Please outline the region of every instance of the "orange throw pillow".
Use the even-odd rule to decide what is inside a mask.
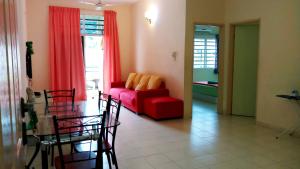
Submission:
[[[147,89],[148,82],[150,78],[150,75],[143,75],[143,76],[140,81],[138,85],[135,89],[135,90],[139,90],[144,91]]]
[[[153,89],[158,89],[160,86],[162,81],[160,76],[156,76],[152,75],[148,83],[147,88],[148,90]]]
[[[136,76],[136,73],[130,73],[126,82],[125,87],[125,88],[129,89],[133,88],[133,83]]]
[[[133,82],[133,88],[135,89],[138,85],[140,81],[143,76],[143,74],[136,74],[136,75]]]

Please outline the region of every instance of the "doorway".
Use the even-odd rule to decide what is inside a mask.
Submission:
[[[256,104],[257,82],[257,77],[258,57],[259,35],[259,23],[244,23],[242,24],[237,24],[232,27],[233,29],[234,36],[232,37],[234,41],[233,44],[233,70],[232,77],[233,75],[232,84],[232,114],[235,115],[254,117],[256,116]]]
[[[193,80],[192,89],[193,117],[197,116],[201,114],[202,115],[207,113],[212,114],[210,113],[216,114],[217,110],[218,91],[219,81],[219,74],[220,34],[220,26],[212,25],[196,24],[194,26],[193,59]]]
[[[83,54],[84,58],[85,68],[86,86],[87,100],[97,98],[99,90],[103,91],[103,68],[104,54],[103,45],[104,23],[104,17],[100,15],[92,15],[80,14],[80,26],[82,41]]]
[[[83,36],[84,56],[85,67],[86,83],[87,97],[88,99],[92,99],[98,96],[98,91],[103,91],[103,62],[104,58],[102,42],[103,42],[103,36],[96,36],[92,35],[94,36]]]

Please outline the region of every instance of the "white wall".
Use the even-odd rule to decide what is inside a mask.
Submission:
[[[299,8],[300,4],[300,0],[253,0],[249,1],[245,0],[226,0],[227,43],[229,39],[229,24],[239,22],[256,19],[260,19],[260,32],[259,49],[258,72],[257,95],[257,121],[273,127],[286,128],[296,120],[296,115],[299,111],[299,107],[296,103],[275,97],[278,94],[289,94],[294,89],[300,90],[300,80],[299,75],[300,69],[299,65],[300,57],[299,47],[300,41],[300,12]],[[228,42],[225,50],[228,51]]]
[[[142,73],[150,73],[159,75],[163,77],[170,92],[171,96],[177,97],[183,99],[184,91],[183,92],[184,84],[184,58],[185,24],[185,17],[186,12],[185,8],[186,2],[185,0],[143,0],[134,5],[133,13],[134,21],[134,58],[136,71]],[[151,25],[146,22],[144,17],[146,11],[153,9],[154,8],[157,12],[157,20],[152,23]],[[173,61],[172,52],[177,52],[177,59]]]
[[[32,56],[33,76],[33,89],[38,90],[49,89],[49,69],[48,46],[48,8],[50,5],[55,6],[59,6],[80,8],[83,13],[88,14],[92,14],[101,15],[104,13],[100,11],[96,11],[94,6],[88,5],[84,5],[74,1],[66,0],[27,0],[27,40],[33,41],[33,46],[35,54]],[[133,44],[132,39],[132,22],[131,5],[123,5],[121,6],[114,6],[107,8],[113,10],[117,12],[117,16],[119,32],[120,46],[121,61],[122,67],[122,78],[125,79],[129,72],[133,70],[132,59],[133,52],[132,47]]]

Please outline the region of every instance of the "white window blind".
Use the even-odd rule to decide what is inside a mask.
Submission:
[[[195,38],[194,41],[194,68],[216,68],[216,64],[217,46],[217,40],[218,39],[209,37],[207,38]]]

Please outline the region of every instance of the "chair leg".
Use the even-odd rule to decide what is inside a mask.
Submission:
[[[75,146],[72,142],[71,145],[71,150],[70,154],[73,154],[75,147]]]
[[[115,161],[116,161],[113,156],[112,152],[110,150],[110,154],[112,159],[112,164],[115,165]]]
[[[51,145],[51,166],[54,166],[54,145]]]
[[[112,169],[111,160],[109,151],[106,151],[105,154],[106,154],[109,166],[109,169]]]
[[[118,169],[118,165],[116,156],[115,151],[113,148],[112,153],[112,158],[114,162],[115,168]]]

